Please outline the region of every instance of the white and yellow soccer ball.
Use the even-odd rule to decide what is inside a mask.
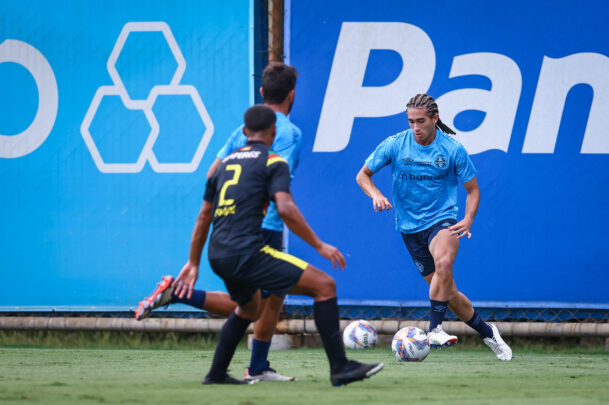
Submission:
[[[355,349],[372,348],[376,346],[378,337],[376,329],[370,322],[363,320],[357,320],[350,323],[343,331],[343,341],[345,346],[350,349]]]
[[[424,331],[416,327],[406,327],[401,329],[394,335],[391,347],[396,359],[400,361],[423,361],[427,356],[429,354],[430,348],[428,337]]]

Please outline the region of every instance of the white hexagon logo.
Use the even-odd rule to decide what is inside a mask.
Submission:
[[[99,87],[81,124],[81,134],[99,171],[106,173],[134,173],[141,172],[147,160],[154,171],[166,173],[182,173],[193,172],[197,169],[212,136],[214,131],[213,123],[203,103],[197,90],[192,86],[179,84],[186,68],[186,62],[168,25],[164,22],[130,22],[124,26],[107,62],[107,68],[114,85]],[[147,98],[143,100],[137,100],[131,99],[116,68],[116,63],[128,37],[131,32],[161,32],[165,39],[178,65],[169,85],[157,85],[152,88]],[[90,132],[90,126],[104,96],[120,96],[122,103],[128,110],[142,110],[150,126],[151,130],[139,156],[135,163],[106,163],[103,158]],[[205,130],[190,162],[168,163],[159,163],[153,151],[153,146],[159,134],[159,125],[152,109],[158,95],[188,95],[192,100],[202,122],[205,126]]]

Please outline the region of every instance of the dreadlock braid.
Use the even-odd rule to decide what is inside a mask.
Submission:
[[[411,98],[407,104],[406,108],[422,108],[426,109],[428,115],[432,118],[435,114],[439,114],[439,110],[434,98],[426,94],[418,94]],[[456,134],[452,129],[445,124],[438,118],[436,125],[436,127],[445,133],[450,134]]]

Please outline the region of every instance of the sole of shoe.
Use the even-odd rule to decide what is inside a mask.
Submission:
[[[369,378],[374,375],[381,371],[384,367],[384,363],[379,363],[379,364],[370,370],[366,373],[366,378]]]
[[[288,382],[297,381],[297,377],[287,377],[284,379],[274,379],[262,377],[255,376],[245,377],[245,381],[262,382]]]
[[[336,387],[345,386],[353,382],[361,381],[364,379],[369,378],[374,375],[376,374],[384,368],[384,363],[379,363],[374,367],[366,372],[364,376],[362,378],[350,380],[349,381],[332,383],[333,386]]]
[[[228,378],[223,380],[217,381],[211,380],[206,378],[202,382],[203,385],[250,385],[256,383],[256,381],[236,380],[238,379],[232,378]]]
[[[436,349],[440,349],[445,348],[456,346],[458,342],[458,340],[451,340],[442,345],[440,345],[430,344],[430,348]]]
[[[271,373],[271,375],[264,373],[253,375],[249,374],[249,366],[244,373],[244,380],[247,381],[251,380],[257,382],[268,381],[266,382],[275,381],[284,382],[297,381],[297,377],[289,377],[283,376],[273,370],[271,370],[274,375],[280,378],[273,377]]]

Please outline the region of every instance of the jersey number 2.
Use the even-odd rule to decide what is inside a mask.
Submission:
[[[233,205],[234,203],[234,199],[225,199],[225,194],[228,187],[238,184],[242,169],[240,164],[232,164],[225,167],[226,171],[233,171],[234,173],[232,178],[224,182],[221,189],[219,199],[218,206]]]

